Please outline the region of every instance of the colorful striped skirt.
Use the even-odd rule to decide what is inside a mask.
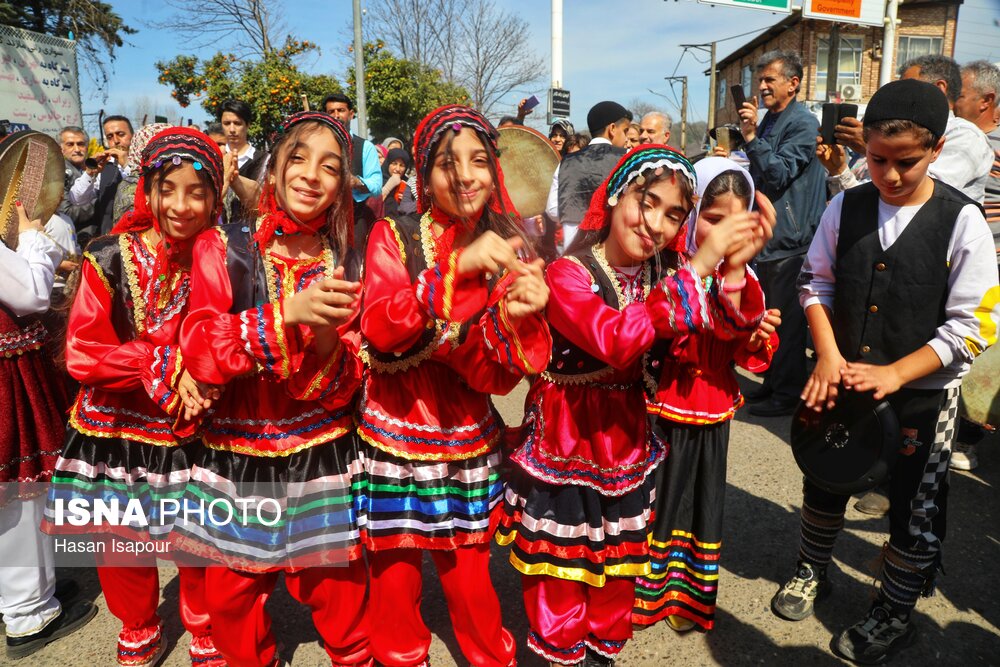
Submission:
[[[658,436],[670,443],[670,454],[656,475],[655,517],[650,536],[651,571],[637,579],[632,619],[635,625],[649,626],[670,616],[680,616],[694,622],[697,628],[706,631],[713,628],[719,575],[719,561],[721,549],[730,421],[706,426],[679,424],[657,418],[654,428]]]
[[[649,475],[636,488],[621,495],[607,497],[591,486],[572,484],[553,485],[535,478],[516,465],[512,465],[496,539],[499,544],[511,546],[509,560],[518,571],[526,575],[546,575],[603,587],[607,577],[637,577],[650,573],[647,536],[654,487],[653,475]]]
[[[243,454],[200,446],[181,501],[180,516],[173,525],[172,542],[185,552],[232,568],[252,571],[342,565],[362,557],[367,498],[363,458],[359,452],[357,435],[352,432],[337,439],[283,456],[266,457]]]
[[[467,459],[454,461],[428,461],[404,459],[372,446],[365,453],[368,497],[366,547],[373,551],[401,548],[432,549],[454,549],[465,545],[485,543],[491,540],[503,488],[498,468],[502,457],[497,450]]]

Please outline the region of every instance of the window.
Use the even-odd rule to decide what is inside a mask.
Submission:
[[[940,55],[942,51],[943,38],[935,37],[900,36],[898,42],[898,53],[896,59],[896,63],[900,66],[914,58],[926,55]]]
[[[725,77],[719,77],[717,81],[716,100],[716,109],[721,110],[725,108],[726,104],[728,87],[727,82]]]
[[[863,37],[842,37],[840,45],[837,84],[838,91],[842,86],[849,84],[860,86],[862,69]],[[829,36],[819,36],[818,40],[816,64],[816,92],[814,97],[818,99],[826,99],[829,46]]]
[[[745,65],[742,70],[741,77],[741,83],[745,94],[749,99],[752,95],[753,85],[753,69],[751,65]]]

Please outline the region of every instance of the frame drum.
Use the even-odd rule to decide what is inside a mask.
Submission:
[[[0,142],[0,217],[0,238],[9,248],[16,249],[19,230],[15,202],[20,200],[29,219],[41,219],[43,226],[56,211],[62,199],[64,188],[64,161],[59,144],[49,136],[35,131],[25,131],[11,135]]]
[[[512,126],[499,129],[498,147],[500,164],[504,174],[505,185],[511,200],[522,218],[529,218],[540,215],[544,212],[553,176],[560,161],[560,155],[545,136],[536,130],[522,126]]]
[[[963,379],[960,396],[960,416],[980,425],[992,428],[1000,425],[1000,374],[1000,345],[994,345],[976,358],[968,375]]]

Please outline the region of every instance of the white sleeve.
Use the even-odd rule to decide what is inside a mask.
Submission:
[[[993,153],[985,136],[976,126],[957,124],[952,131],[946,134],[944,146],[938,158],[928,166],[928,172],[931,176],[960,190],[973,199],[982,203],[985,193],[985,187],[993,161]]]
[[[928,343],[939,357],[944,367],[960,362],[971,363],[974,358],[997,340],[997,328],[1000,321],[1000,299],[995,248],[991,232],[979,208],[971,204],[963,208],[956,223],[950,258],[949,290],[945,305],[946,321],[936,330],[934,338]]]
[[[63,259],[72,255],[79,255],[80,251],[77,241],[74,227],[67,217],[59,213],[55,213],[45,225],[45,232],[60,248],[64,254]]]
[[[551,185],[546,204],[545,214],[554,221],[559,221],[558,200],[558,190],[559,168],[558,165],[553,176]]]
[[[800,303],[803,309],[815,304],[820,304],[833,309],[836,284],[835,276],[837,247],[843,199],[841,192],[832,199],[823,214],[804,261],[798,280]]]
[[[71,205],[78,206],[87,206],[96,201],[100,178],[100,172],[96,178],[90,176],[87,172],[83,172],[76,180],[71,187],[67,196]]]
[[[55,269],[62,260],[62,252],[54,242],[42,233],[33,230],[23,232],[19,235],[17,252],[13,251],[0,242],[0,301],[19,316],[43,312],[48,309],[54,279]]]

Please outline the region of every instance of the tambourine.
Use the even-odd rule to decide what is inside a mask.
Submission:
[[[19,232],[19,225],[15,202],[20,201],[29,219],[40,219],[44,224],[56,212],[64,193],[64,160],[58,143],[47,135],[34,131],[22,131],[6,137],[0,144],[0,231],[0,238],[10,249],[16,249]]]
[[[901,443],[900,427],[894,410],[887,401],[875,401],[870,393],[841,391],[834,409],[817,412],[800,403],[792,418],[790,443],[795,460],[805,476],[817,486],[832,493],[848,495],[868,490],[876,486],[886,478],[898,455]]]

